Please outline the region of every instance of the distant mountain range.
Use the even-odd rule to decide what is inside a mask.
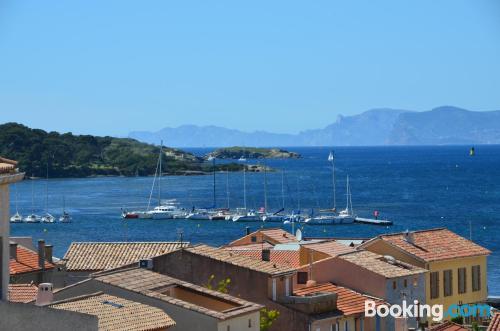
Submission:
[[[167,146],[180,147],[203,147],[256,146],[359,146],[402,145],[438,145],[461,144],[500,144],[500,111],[472,111],[450,106],[444,106],[427,111],[420,112],[392,109],[373,109],[354,116],[339,116],[335,122],[322,129],[307,130],[296,134],[281,134],[262,131],[246,132],[214,126],[205,126],[185,125],[175,128],[168,127],[156,132],[139,131],[131,132],[128,137],[144,142],[157,144],[162,139]]]

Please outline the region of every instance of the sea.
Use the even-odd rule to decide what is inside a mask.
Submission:
[[[489,249],[492,253],[488,260],[489,294],[500,296],[500,146],[496,145],[475,146],[475,156],[469,156],[470,146],[360,147],[334,147],[336,183],[336,201],[339,208],[346,206],[346,179],[349,175],[353,209],[359,217],[372,217],[375,210],[380,212],[379,218],[388,219],[395,223],[391,226],[379,226],[359,224],[328,226],[301,226],[305,237],[343,237],[368,238],[387,233],[445,227]],[[152,190],[153,177],[97,177],[99,178],[25,180],[11,188],[11,212],[18,210],[24,216],[32,212],[40,214],[47,209],[55,216],[61,215],[64,203],[74,222],[67,224],[11,224],[12,236],[31,236],[34,240],[43,239],[54,246],[55,255],[62,258],[71,242],[86,241],[173,241],[181,239],[193,243],[204,243],[216,246],[225,244],[244,235],[248,226],[252,231],[264,227],[280,227],[291,232],[291,225],[278,223],[236,223],[229,221],[145,220],[122,220],[121,209],[133,210],[146,208],[151,194],[151,205],[157,205],[159,189]],[[303,156],[299,159],[269,159],[264,162],[273,170],[266,173],[246,173],[247,207],[257,209],[264,206],[264,184],[267,180],[268,211],[273,211],[285,207],[287,211],[298,210],[309,213],[311,209],[331,208],[333,203],[332,167],[328,159],[330,148],[298,148],[286,148]],[[176,199],[185,208],[213,206],[213,175],[163,177],[161,185],[161,198]],[[216,206],[235,208],[244,206],[243,173],[215,173]],[[192,148],[187,150],[200,156],[212,150],[212,148]],[[247,159],[247,164],[263,164],[264,160]],[[229,161],[216,159],[217,164]]]

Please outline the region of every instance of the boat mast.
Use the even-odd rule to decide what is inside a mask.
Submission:
[[[46,169],[46,197],[45,210],[48,215],[48,202],[49,186],[48,182],[49,174],[49,164],[47,160]]]
[[[328,159],[332,164],[332,181],[333,199],[333,210],[336,210],[336,190],[335,171],[335,160],[334,153],[332,150],[329,155]]]
[[[230,207],[230,202],[229,185],[229,171],[230,170],[226,169],[226,191],[227,207],[228,211]]]
[[[281,189],[282,201],[282,205],[283,211],[285,208],[285,202],[284,185],[284,175],[285,169],[282,170],[281,183]]]
[[[212,165],[213,173],[213,207],[215,210],[216,206],[216,181],[215,164],[215,157],[212,158],[213,166]]]
[[[160,148],[159,161],[159,171],[158,190],[158,206],[161,206],[161,186],[162,168],[162,156],[163,152],[162,150],[163,144],[163,140],[161,140]]]
[[[246,188],[246,164],[244,164],[243,175],[243,186],[244,200],[244,208],[245,210],[247,209],[247,205]]]
[[[267,169],[265,159],[264,161],[264,209],[265,213],[267,213],[268,207],[267,190]]]
[[[15,192],[16,199],[15,203],[16,209],[16,214],[18,214],[18,191],[17,184],[18,183],[14,184]]]

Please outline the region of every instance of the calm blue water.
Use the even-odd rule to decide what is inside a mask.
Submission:
[[[360,224],[329,227],[311,226],[303,228],[306,236],[370,237],[386,232],[445,227],[465,237],[469,237],[469,222],[472,222],[472,239],[494,252],[489,259],[489,293],[500,294],[500,242],[499,238],[500,198],[500,146],[478,146],[475,157],[468,157],[468,147],[460,146],[441,147],[336,147],[337,200],[340,207],[345,204],[345,176],[350,175],[354,209],[358,215],[369,217],[375,209],[380,211],[382,217],[393,220],[395,225],[387,228]],[[55,255],[62,256],[72,241],[153,241],[177,240],[179,231],[183,231],[184,239],[196,243],[221,245],[244,235],[246,225],[254,229],[263,226],[257,223],[208,222],[177,220],[135,220],[124,222],[120,217],[120,208],[143,208],[147,203],[152,181],[152,177],[122,178],[60,179],[49,180],[49,209],[54,214],[60,214],[64,195],[67,207],[75,221],[70,224],[12,224],[12,235],[42,238],[54,245]],[[330,207],[331,199],[331,169],[327,160],[328,148],[288,148],[304,155],[300,160],[267,160],[268,165],[276,169],[285,169],[286,208]],[[212,202],[212,176],[183,177],[163,178],[163,198],[176,198],[187,206],[210,206]],[[264,204],[263,174],[247,174],[248,207],[258,208]],[[229,177],[230,208],[243,207],[243,173],[231,173]],[[279,209],[281,205],[281,172],[268,173],[268,193],[270,209]],[[31,211],[32,181],[25,181],[17,185],[19,210],[24,215]],[[35,194],[35,212],[42,213],[45,203],[45,180],[35,180],[33,187]],[[217,174],[217,205],[226,207],[226,174]],[[11,209],[15,211],[15,190],[13,186]],[[191,149],[201,155],[209,149]],[[281,224],[274,224],[263,225],[275,227]],[[256,159],[247,163],[257,163]]]

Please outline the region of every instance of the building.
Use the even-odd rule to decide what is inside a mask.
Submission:
[[[381,235],[370,240],[361,245],[361,248],[383,255],[390,255],[397,259],[428,270],[426,277],[426,303],[431,305],[436,304],[443,304],[446,310],[451,304],[465,304],[484,303],[487,299],[488,294],[487,287],[487,258],[490,251],[446,229],[436,229]]]
[[[185,248],[153,258],[153,270],[177,278],[185,280],[198,285],[205,284],[212,276],[216,281],[229,278],[231,280],[228,290],[231,295],[255,302],[280,312],[280,316],[272,325],[272,330],[328,330],[340,320],[346,318],[337,306],[338,294],[333,292],[327,292],[315,291],[306,295],[294,295],[297,273],[297,269],[289,264],[281,264],[271,260],[272,255],[267,255],[268,249],[261,250],[261,259],[224,248],[216,248],[204,245]],[[251,243],[243,242],[241,246],[254,245]],[[292,259],[300,259],[298,254]],[[280,234],[278,238],[287,238]],[[310,287],[315,284],[309,282]]]
[[[264,229],[260,229],[252,233],[248,233],[244,236],[228,244],[226,247],[238,246],[252,244],[260,244],[267,243],[273,245],[294,242],[298,242],[297,238],[293,235],[282,229],[278,228],[268,228]]]
[[[259,322],[261,305],[226,294],[215,291],[145,269],[135,266],[127,268],[119,268],[94,274],[87,279],[54,292],[54,300],[63,300],[78,296],[100,292],[120,298],[157,308],[169,315],[177,323],[173,330],[211,331],[243,330],[254,331],[259,330]]]
[[[27,284],[9,284],[9,301],[12,302],[23,303],[27,303],[32,301],[37,297],[38,288],[35,284],[31,283]]]
[[[98,321],[98,326],[97,330],[111,330],[148,331],[161,331],[170,329],[176,324],[173,319],[160,309],[136,302],[105,294],[101,292],[72,298],[51,303],[46,306],[55,309],[80,313],[88,315],[96,316]]]
[[[37,284],[45,282],[52,282],[52,277],[54,273],[55,266],[52,260],[52,245],[45,245],[44,240],[38,240],[38,251],[36,252],[15,242],[10,242],[9,249],[9,255],[10,283],[16,284],[19,283],[33,283]]]
[[[10,254],[9,244],[10,226],[10,206],[9,185],[20,181],[24,178],[24,173],[19,173],[17,169],[17,162],[0,157],[0,281],[0,300],[7,301],[8,299],[9,270]]]
[[[449,321],[445,321],[445,322],[435,325],[429,328],[429,331],[469,331],[471,330],[459,324],[454,323]]]
[[[312,325],[311,330],[329,330],[346,331],[383,330],[382,319],[375,317],[365,317],[365,300],[372,300],[379,304],[386,303],[378,298],[361,294],[348,288],[336,285],[332,283],[323,283],[293,291],[295,296],[305,296],[317,293],[335,293],[337,296],[337,309],[342,313],[342,317],[337,319],[333,325],[322,321],[318,321]]]
[[[68,249],[59,266],[64,271],[64,277],[59,277],[63,280],[53,285],[57,288],[63,287],[80,281],[89,277],[91,273],[115,268],[137,262],[142,259],[148,259],[177,249],[189,245],[189,242],[73,242]]]
[[[487,331],[500,331],[500,312],[495,312],[497,313],[494,313],[488,326]]]

